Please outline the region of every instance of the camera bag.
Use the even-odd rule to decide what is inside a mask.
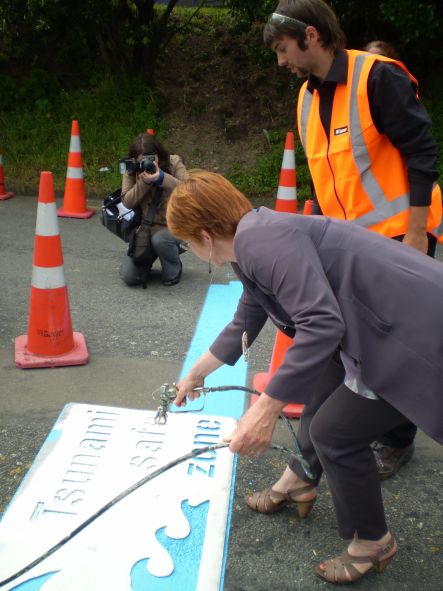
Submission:
[[[140,225],[141,214],[138,208],[134,210],[126,208],[121,201],[121,187],[108,195],[104,199],[101,208],[101,222],[107,229],[121,239],[126,242],[130,241],[134,230]]]

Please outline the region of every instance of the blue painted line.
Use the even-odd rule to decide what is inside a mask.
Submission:
[[[210,286],[196,328],[191,344],[180,375],[180,379],[184,377],[198,358],[207,350],[221,330],[232,320],[243,288],[241,282],[235,280],[227,285],[216,284]],[[171,407],[171,412],[179,412],[200,411],[208,415],[231,417],[238,419],[243,415],[245,408],[246,396],[243,392],[235,391],[211,393],[194,401],[187,403],[186,407]],[[205,379],[205,386],[237,385],[245,386],[247,378],[247,364],[243,359],[239,359],[235,366],[223,366]]]
[[[214,284],[210,286],[196,328],[191,344],[180,375],[180,380],[184,377],[195,362],[209,347],[215,338],[232,319],[238,304],[243,288],[241,282],[235,281],[225,285]],[[205,415],[227,416],[239,419],[244,413],[247,395],[243,392],[237,391],[226,391],[206,394],[206,400],[200,398],[187,404],[184,410],[193,412],[202,411]],[[235,366],[223,366],[205,379],[205,386],[234,385],[245,386],[247,381],[247,364],[241,357]],[[234,494],[237,458],[234,459],[226,531],[224,543],[222,571],[220,581],[220,591],[223,589],[228,550],[229,536]],[[170,412],[183,412],[183,408],[172,407]]]
[[[143,591],[147,589],[159,590],[183,589],[183,591],[194,591],[197,583],[202,548],[205,537],[208,507],[207,503],[192,508],[184,501],[182,508],[192,527],[190,534],[186,540],[176,540],[168,537],[162,529],[157,532],[157,538],[165,549],[174,557],[175,568],[169,577],[151,577],[146,569],[147,559],[141,560],[133,566],[131,574],[131,586],[134,591]],[[180,377],[184,377],[199,356],[207,350],[217,335],[233,317],[242,289],[241,283],[236,281],[225,285],[213,285],[209,288]],[[244,412],[246,401],[246,393],[237,391],[212,393],[188,404],[185,410],[195,412],[201,411],[206,415],[210,415],[240,418]],[[205,386],[213,386],[231,384],[245,386],[247,378],[247,364],[241,358],[234,367],[224,365],[206,379]],[[219,590],[223,590],[235,482],[236,458],[234,458],[226,531],[223,543],[223,558]],[[14,589],[22,591],[38,591],[55,572],[51,572],[24,582]],[[55,427],[48,435],[34,463],[38,463],[39,457],[47,452],[47,447],[55,444],[62,432]],[[189,545],[193,550],[194,561],[189,561]],[[171,412],[183,412],[182,408],[171,408]]]

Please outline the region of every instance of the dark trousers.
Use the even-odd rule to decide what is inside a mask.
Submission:
[[[304,408],[297,437],[304,457],[310,464],[316,476],[315,480],[309,480],[300,465],[294,458],[288,466],[303,480],[316,485],[324,471],[332,494],[338,524],[339,534],[346,539],[351,539],[356,533],[360,539],[379,540],[387,531],[378,473],[371,444],[375,439],[404,422],[404,416],[384,400],[371,400],[351,391],[343,384],[344,372],[343,367],[335,361],[331,361],[321,377],[314,397]]]
[[[166,228],[152,234],[151,238],[152,250],[154,256],[160,259],[163,280],[174,280],[181,272],[181,263],[179,253],[179,241],[174,238]],[[120,268],[120,275],[123,281],[129,286],[136,286],[145,283],[150,272],[150,268],[145,268],[135,265],[131,257],[125,255]]]

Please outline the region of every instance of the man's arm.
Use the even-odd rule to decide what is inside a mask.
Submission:
[[[430,120],[427,111],[416,95],[416,88],[407,74],[398,66],[377,61],[370,75],[368,83],[368,94],[372,118],[379,133],[385,134],[402,155],[406,164],[410,191],[410,215],[409,226],[403,241],[411,246],[426,253],[428,246],[426,227],[433,185],[438,177],[437,164],[437,145],[429,130]]]

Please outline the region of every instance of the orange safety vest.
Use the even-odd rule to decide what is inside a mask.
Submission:
[[[329,142],[320,119],[320,103],[318,90],[310,93],[305,82],[300,91],[297,108],[298,130],[307,158],[318,201],[324,215],[335,218],[349,220],[389,237],[405,234],[408,226],[410,202],[409,197],[409,186],[406,166],[399,150],[392,145],[387,136],[378,132],[371,117],[367,89],[368,76],[375,61],[386,61],[395,64],[406,72],[418,87],[417,82],[402,63],[385,57],[348,49],[348,73],[347,84],[337,84],[333,103]],[[435,183],[429,212],[427,230],[443,242],[442,200],[439,186]]]

